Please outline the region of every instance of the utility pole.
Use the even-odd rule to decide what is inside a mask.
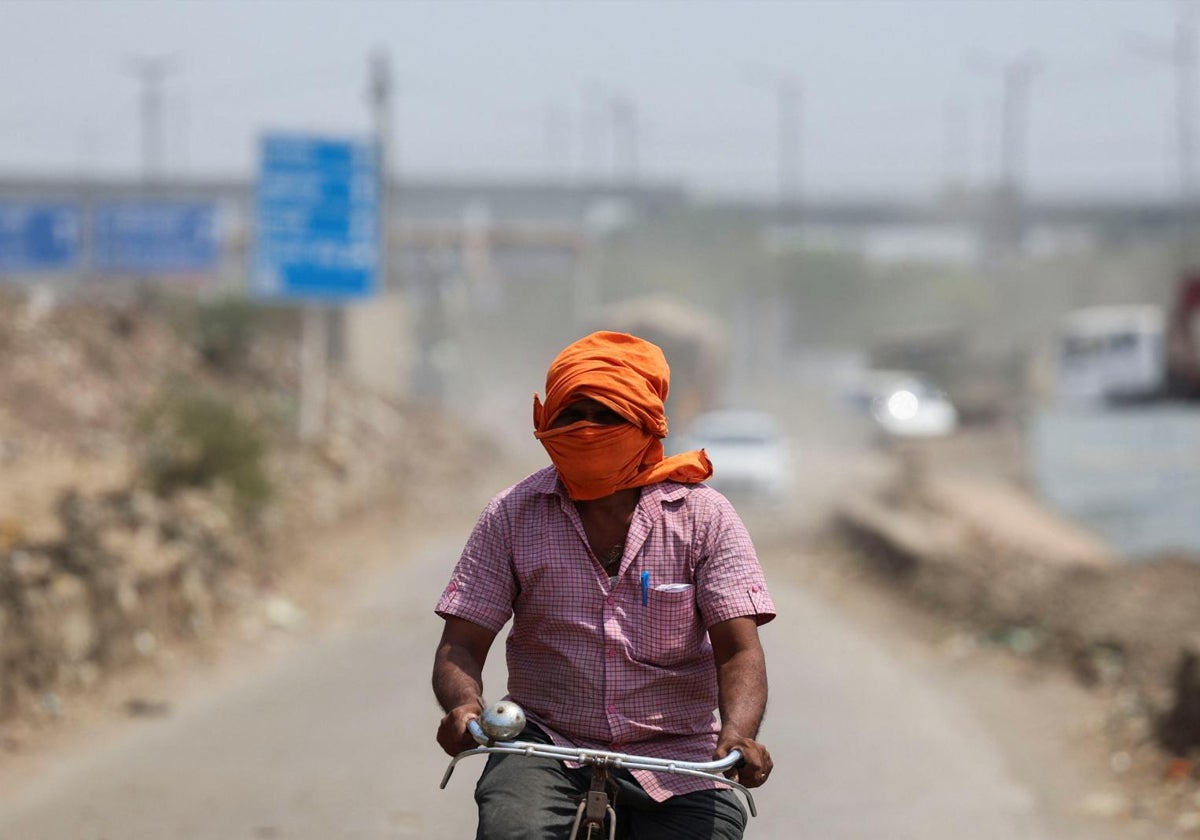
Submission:
[[[798,207],[802,201],[801,131],[802,127],[802,89],[799,79],[791,73],[755,66],[745,74],[748,82],[771,93],[775,100],[776,112],[776,170],[777,204],[780,211],[788,207]]]
[[[1189,3],[1179,3],[1172,53],[1176,87],[1176,116],[1178,153],[1180,218],[1182,259],[1188,268],[1195,263],[1198,257],[1192,244],[1195,233],[1195,156],[1196,134],[1195,126],[1197,91],[1196,5]]]
[[[599,180],[604,170],[604,143],[602,133],[607,121],[604,111],[603,94],[595,84],[588,83],[580,89],[580,144],[579,169],[581,180],[585,183]]]
[[[951,201],[961,199],[966,193],[970,182],[969,131],[969,123],[966,109],[960,104],[953,102],[947,102],[943,110],[944,126],[944,169],[942,190],[945,198]]]
[[[1195,261],[1196,255],[1191,253],[1190,240],[1193,234],[1193,220],[1196,197],[1196,166],[1195,159],[1196,137],[1197,73],[1197,8],[1194,2],[1179,0],[1173,36],[1169,44],[1138,37],[1131,45],[1138,54],[1171,63],[1175,86],[1175,131],[1177,146],[1177,176],[1180,259],[1187,265]]]
[[[638,110],[634,98],[625,94],[614,94],[593,82],[581,87],[580,108],[580,170],[586,179],[631,185],[637,180],[639,167],[640,127]],[[548,149],[552,138],[550,126],[553,112],[547,110],[547,125]]]
[[[390,239],[389,235],[392,209],[391,178],[393,169],[392,152],[393,122],[393,86],[390,57],[386,50],[380,48],[371,55],[369,94],[377,159],[378,195],[378,248],[378,282],[381,288],[387,289],[388,284]]]
[[[1178,149],[1179,187],[1180,200],[1185,216],[1195,196],[1195,153],[1196,137],[1195,124],[1197,91],[1196,6],[1182,2],[1179,7],[1170,57],[1174,70],[1176,91],[1176,129]]]
[[[782,207],[799,203],[801,195],[800,143],[802,96],[799,81],[792,76],[784,74],[778,77],[775,84],[778,114],[777,166],[778,175],[779,202]]]
[[[1012,194],[1018,202],[1023,195],[1025,184],[1025,171],[1028,135],[1028,118],[1032,78],[1037,68],[1036,58],[1027,54],[1007,63],[1002,70],[1003,88],[1001,165],[1001,187]]]
[[[544,125],[544,149],[546,165],[547,180],[565,179],[570,174],[570,119],[566,109],[560,101],[548,100],[544,105],[543,115]]]
[[[1025,218],[1026,163],[1028,142],[1030,97],[1033,77],[1040,67],[1037,57],[1030,52],[1001,64],[976,56],[970,57],[969,63],[976,71],[988,73],[999,72],[1002,88],[1000,124],[999,174],[984,223],[987,259],[1006,258],[1013,250],[1019,250],[1023,238]]]
[[[615,96],[610,99],[612,126],[613,160],[613,174],[616,181],[632,186],[637,182],[639,164],[639,124],[636,104],[630,96]]]
[[[140,108],[141,130],[141,150],[143,179],[148,185],[160,179],[162,173],[163,129],[162,125],[163,83],[167,74],[175,69],[175,58],[171,56],[142,56],[127,59],[126,68],[138,81],[141,87]]]
[[[772,247],[763,275],[756,288],[736,303],[738,340],[746,348],[734,365],[743,369],[737,374],[753,387],[771,387],[766,372],[788,357],[790,337],[796,334],[789,287],[793,279],[787,258],[787,236],[802,232],[801,159],[800,151],[801,86],[798,78],[792,73],[755,64],[743,73],[746,81],[771,95],[775,103],[776,167],[776,196],[773,225],[766,225],[780,236],[780,245]]]

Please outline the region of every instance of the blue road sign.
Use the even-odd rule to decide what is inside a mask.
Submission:
[[[78,205],[43,201],[0,201],[0,271],[26,273],[74,271],[80,262],[82,212]]]
[[[216,208],[212,202],[160,200],[108,201],[94,205],[91,216],[91,265],[94,271],[133,274],[176,274],[214,271],[218,267],[220,252],[216,230]]]
[[[377,154],[373,143],[290,134],[271,134],[262,140],[256,214],[257,244],[251,283],[256,296],[298,300],[337,301],[373,296],[377,291],[379,260],[379,192]]]

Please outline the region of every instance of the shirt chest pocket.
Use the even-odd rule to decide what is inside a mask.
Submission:
[[[634,626],[631,634],[634,644],[633,655],[637,660],[658,666],[668,667],[678,665],[697,655],[703,647],[704,630],[696,605],[695,587],[690,585],[674,585],[669,587],[647,590],[644,604],[639,602],[632,611]]]

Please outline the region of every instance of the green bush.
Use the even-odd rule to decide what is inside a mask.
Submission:
[[[207,364],[219,370],[233,370],[244,364],[258,332],[262,328],[259,310],[249,301],[242,297],[228,296],[200,304],[195,313],[194,338],[197,349]]]
[[[273,489],[265,469],[267,441],[253,423],[244,418],[229,402],[191,385],[170,389],[144,412],[139,423],[145,442],[140,465],[141,475],[155,492],[165,496],[181,488],[227,488],[239,512],[248,515],[256,514],[272,497]]]

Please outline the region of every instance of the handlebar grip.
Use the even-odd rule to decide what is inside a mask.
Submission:
[[[720,762],[719,768],[723,770],[730,769],[735,767],[739,767],[745,764],[744,758],[740,750],[734,749],[729,752]]]

